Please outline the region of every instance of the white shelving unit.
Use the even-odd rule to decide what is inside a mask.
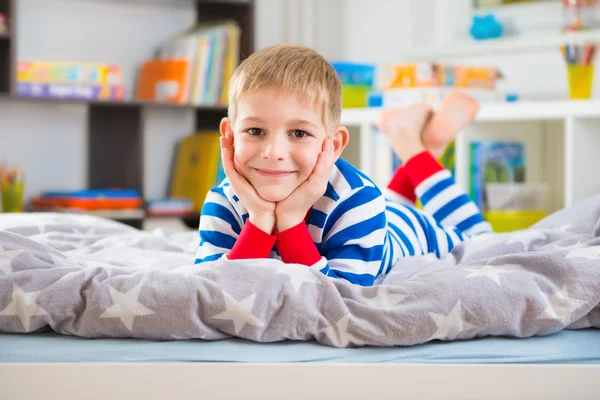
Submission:
[[[528,182],[544,183],[548,184],[547,211],[553,212],[592,195],[600,193],[600,99],[587,101],[560,101],[507,103],[482,105],[476,121],[457,136],[455,153],[457,182],[468,191],[469,145],[472,140],[484,138],[492,138],[496,140],[519,140],[526,144],[526,178]],[[389,162],[378,157],[375,147],[382,144],[373,139],[374,122],[380,110],[376,108],[368,109],[345,109],[342,113],[342,124],[348,127],[351,133],[350,143],[343,157],[358,167],[368,175],[373,176],[382,163]],[[378,184],[383,185],[387,184],[386,178],[378,174]],[[393,168],[389,164],[389,179]]]

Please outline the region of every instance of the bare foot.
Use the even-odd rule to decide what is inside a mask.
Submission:
[[[423,134],[423,143],[426,149],[430,151],[437,159],[441,158],[446,148],[455,138],[458,133],[474,120],[479,109],[479,103],[475,100],[463,92],[457,91],[453,91],[445,98],[429,124]]]
[[[415,104],[407,107],[397,108],[384,110],[378,117],[376,123],[377,127],[386,135],[393,149],[400,159],[404,162],[408,161],[411,157],[425,150],[422,140],[422,132],[432,116],[432,111],[430,106],[423,104]]]

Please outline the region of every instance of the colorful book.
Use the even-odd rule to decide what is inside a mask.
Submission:
[[[489,141],[476,141],[471,143],[470,150],[470,196],[480,209],[484,210],[488,209],[485,188],[486,183],[521,183],[525,181],[526,164],[525,155],[525,143],[515,142]]]

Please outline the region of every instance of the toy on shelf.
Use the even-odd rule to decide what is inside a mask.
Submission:
[[[121,70],[119,66],[104,64],[75,62],[22,60],[17,63],[17,94],[21,96],[32,97],[57,98],[92,100],[123,101],[125,96]]]
[[[472,25],[469,32],[472,37],[477,40],[485,40],[494,39],[498,38],[502,36],[504,31],[502,24],[497,20],[493,14],[488,14],[482,16],[474,15],[473,18]]]

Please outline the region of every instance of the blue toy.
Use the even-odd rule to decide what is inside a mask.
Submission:
[[[474,16],[472,25],[470,30],[470,34],[474,39],[479,40],[483,40],[497,38],[502,36],[503,32],[503,27],[501,23],[497,20],[493,14],[488,14],[481,16]]]

